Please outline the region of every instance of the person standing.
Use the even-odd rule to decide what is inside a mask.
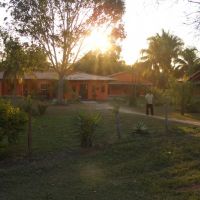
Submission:
[[[145,96],[146,102],[146,115],[149,115],[149,109],[152,116],[153,115],[154,115],[153,100],[154,97],[152,93],[151,92],[150,90]]]

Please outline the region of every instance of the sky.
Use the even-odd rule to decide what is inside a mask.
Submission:
[[[187,20],[186,15],[193,12],[195,8],[186,0],[161,0],[161,3],[159,5],[154,2],[157,0],[125,0],[126,6],[126,11],[123,19],[125,26],[125,30],[127,37],[122,43],[122,57],[126,62],[128,64],[132,64],[139,58],[140,54],[140,50],[147,47],[147,38],[161,32],[162,29],[180,37],[185,42],[186,46],[195,46],[200,50],[199,38],[196,37],[196,33],[194,29],[191,25],[185,24]],[[2,10],[0,10],[0,24],[3,23],[3,19],[5,16],[5,12]]]
[[[192,5],[186,0],[180,0],[176,3],[175,0],[166,0],[160,3],[159,5],[155,3],[155,0],[126,0],[126,10],[124,18],[125,28],[127,36],[123,43],[123,50],[122,55],[126,62],[130,64],[134,63],[138,59],[141,49],[147,47],[147,38],[161,32],[162,29],[171,33],[181,38],[185,42],[186,46],[191,46],[200,47],[198,38],[194,30],[193,26],[186,24],[187,20],[186,15],[192,13],[195,9],[193,3]]]

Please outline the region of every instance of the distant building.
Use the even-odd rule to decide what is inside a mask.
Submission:
[[[109,77],[113,79],[113,81],[109,82],[109,96],[113,97],[118,96],[129,96],[134,93],[138,96],[140,95],[144,95],[146,88],[148,88],[152,86],[152,84],[151,83],[146,81],[141,77],[134,73],[130,71],[124,71],[126,72],[121,72],[110,75]]]

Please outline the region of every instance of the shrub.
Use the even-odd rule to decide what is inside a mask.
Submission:
[[[190,103],[189,102],[186,106],[186,111],[190,113],[200,113],[200,105],[199,107],[200,103],[200,99],[196,98],[195,98],[191,100]]]
[[[187,110],[187,105],[191,104],[192,98],[192,84],[188,82],[182,82],[172,81],[170,85],[170,90],[169,88],[168,94],[171,98],[171,102],[177,109],[181,111],[181,114],[184,114],[185,110]]]
[[[77,124],[78,132],[80,133],[81,143],[81,147],[85,148],[92,147],[93,143],[94,134],[97,127],[100,121],[101,117],[102,116],[98,113],[87,113],[81,112],[83,113],[79,113],[77,117]]]
[[[3,101],[0,101],[0,126],[1,130],[0,139],[1,140],[6,137],[9,143],[13,143],[17,142],[19,133],[23,130],[25,125],[27,121],[27,115],[17,107],[14,107],[11,103]]]
[[[57,99],[53,99],[51,103],[53,105],[57,105],[58,104],[58,100]]]
[[[155,87],[151,89],[152,92],[154,96],[154,103],[156,106],[160,106],[163,105],[165,97],[164,91],[162,89],[156,88]]]
[[[44,115],[45,114],[48,107],[48,105],[46,103],[40,102],[37,104],[37,107],[39,115]]]
[[[145,124],[145,123],[141,121],[142,122],[138,122],[134,128],[133,133],[140,134],[148,134],[149,132],[148,128]]]
[[[27,113],[31,112],[32,117],[33,116],[37,116],[38,115],[37,102],[38,101],[33,100],[31,96],[29,94],[25,99],[22,105],[21,104],[21,109]]]

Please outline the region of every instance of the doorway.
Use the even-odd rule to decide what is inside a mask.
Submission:
[[[86,84],[80,84],[80,95],[81,99],[85,100],[88,99],[88,85]]]

